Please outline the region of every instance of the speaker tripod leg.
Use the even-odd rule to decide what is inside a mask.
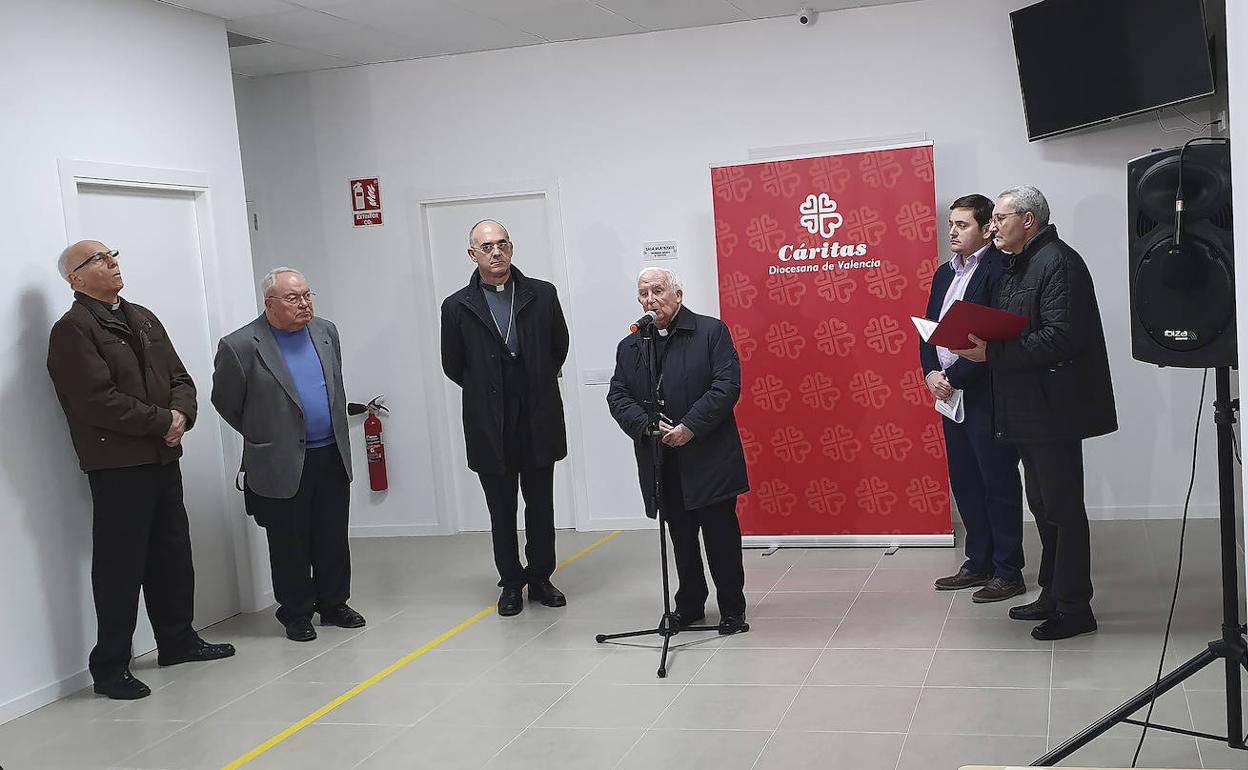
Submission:
[[[1150,686],[1076,735],[1033,762],[1032,766],[1050,767],[1064,759],[1114,726],[1121,723],[1145,706],[1212,663],[1221,660],[1219,652],[1212,643],[1210,646],[1165,676],[1154,686]]]

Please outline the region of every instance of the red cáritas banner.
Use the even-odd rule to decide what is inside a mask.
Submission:
[[[711,176],[716,232],[721,316],[731,331],[742,362],[742,396],[736,408],[747,460],[751,491],[740,499],[738,512],[746,536],[945,535],[951,532],[951,510],[943,433],[918,361],[918,342],[908,316],[923,314],[937,262],[940,224],[935,201],[932,144],[924,144],[796,159],[712,167]]]

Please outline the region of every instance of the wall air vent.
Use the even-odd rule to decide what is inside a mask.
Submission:
[[[267,43],[268,41],[244,35],[231,31],[227,31],[227,36],[228,46],[230,49]]]

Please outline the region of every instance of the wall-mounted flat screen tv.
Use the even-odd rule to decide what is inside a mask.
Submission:
[[[1035,140],[1212,94],[1215,90],[1203,0],[1045,0],[1010,13],[1029,140]]]

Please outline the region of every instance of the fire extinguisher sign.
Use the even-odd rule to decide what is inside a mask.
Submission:
[[[379,225],[383,224],[380,197],[379,178],[364,178],[349,180],[353,215],[353,224],[357,227]]]

